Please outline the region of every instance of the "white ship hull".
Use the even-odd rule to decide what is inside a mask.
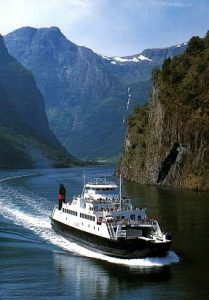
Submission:
[[[52,218],[51,217],[51,222],[52,226],[55,231],[71,241],[73,241],[86,248],[93,251],[109,256],[128,259],[134,258],[157,257],[165,256],[169,250],[171,245],[171,241],[167,240],[166,241],[156,242],[141,238],[136,237],[130,239],[121,237],[116,240],[110,239],[110,238],[94,234],[93,232],[82,230]],[[101,226],[100,224],[95,226]]]
[[[165,256],[169,250],[171,245],[171,238],[161,232],[160,228],[156,220],[149,220],[146,215],[144,208],[133,208],[130,200],[121,197],[121,191],[118,195],[116,192],[117,186],[113,183],[99,180],[95,183],[90,183],[84,184],[83,194],[73,198],[71,202],[59,202],[59,207],[54,209],[51,216],[51,222],[53,229],[70,240],[75,241],[82,246],[94,251],[110,256],[129,259],[132,258],[139,258]]]

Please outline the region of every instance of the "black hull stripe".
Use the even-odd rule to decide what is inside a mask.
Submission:
[[[153,243],[149,242],[139,239],[130,239],[132,240],[121,239],[116,241],[112,240],[102,237],[83,231],[62,223],[56,220],[51,219],[52,226],[56,232],[60,233],[71,241],[76,241],[80,245],[86,248],[97,252],[106,255],[120,258],[124,258],[128,259],[133,258],[158,257],[165,256],[169,250],[172,242]]]

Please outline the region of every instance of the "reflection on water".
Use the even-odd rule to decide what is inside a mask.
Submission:
[[[38,299],[42,297],[53,299],[82,300],[99,299],[122,300],[152,299],[156,300],[169,299],[208,299],[209,289],[209,277],[208,273],[209,265],[208,255],[209,251],[208,225],[209,207],[209,193],[204,193],[176,191],[147,187],[132,183],[125,183],[123,188],[125,193],[132,198],[135,205],[147,207],[147,213],[150,218],[156,218],[163,230],[171,232],[173,237],[172,251],[166,259],[161,262],[162,266],[158,267],[159,261],[152,261],[140,260],[123,265],[122,262],[103,257],[99,257],[94,253],[90,254],[56,234],[51,228],[50,222],[48,217],[56,201],[58,185],[61,181],[66,185],[68,199],[81,192],[83,181],[82,177],[83,171],[82,168],[55,170],[18,171],[0,172],[0,244],[0,299]],[[105,166],[96,167],[90,166],[86,172],[89,181],[94,177],[114,174],[114,168]],[[18,177],[22,175],[30,175],[34,172],[34,176]],[[4,178],[16,176],[12,180]],[[180,263],[176,254],[180,257]]]
[[[171,190],[163,188],[149,187],[131,183],[126,183],[124,188],[126,193],[133,198],[136,205],[143,205],[148,208],[147,212],[150,217],[156,218],[159,222],[163,230],[171,232],[173,239],[172,249],[178,254],[181,260],[181,264],[179,265],[171,266],[173,275],[176,280],[176,288],[178,287],[182,299],[195,299],[199,297],[202,299],[208,299],[208,294],[209,290],[208,285],[209,277],[208,273],[209,267],[208,255],[209,251],[209,244],[208,231],[209,227],[208,223],[209,209],[209,192],[198,192]]]
[[[136,289],[140,289],[145,285],[150,284],[154,284],[166,281],[169,282],[171,278],[170,266],[166,266],[157,268],[133,268],[126,266],[116,265],[112,265],[106,262],[97,261],[93,259],[88,259],[77,256],[71,257],[66,253],[61,253],[55,252],[53,256],[54,258],[54,263],[57,270],[57,274],[64,290],[69,288],[69,285],[78,299],[93,299],[94,297],[97,299],[115,299],[116,295],[122,295],[128,291],[130,293]]]

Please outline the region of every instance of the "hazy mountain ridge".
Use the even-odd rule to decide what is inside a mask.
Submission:
[[[114,156],[120,153],[122,147],[125,128],[124,118],[133,108],[137,104],[143,104],[149,97],[152,85],[150,79],[153,68],[162,64],[162,57],[157,57],[156,50],[146,50],[140,54],[149,58],[136,62],[116,63],[112,64],[113,58],[107,58],[97,54],[88,48],[77,46],[65,38],[57,27],[37,29],[26,27],[17,30],[4,37],[7,46],[11,54],[15,56],[24,66],[32,71],[35,77],[37,83],[45,99],[46,112],[48,117],[50,126],[57,137],[64,146],[73,154],[81,157],[96,158],[100,159]],[[177,54],[184,51],[186,46],[181,47],[173,47],[172,56],[175,48],[176,48]],[[163,50],[163,59],[168,56],[169,48]],[[131,101],[129,98],[129,92],[131,95]],[[137,53],[137,58],[141,55]]]
[[[37,167],[62,166],[71,164],[74,160],[60,144],[50,129],[48,123],[44,108],[44,102],[43,97],[37,87],[31,72],[26,69],[14,58],[9,54],[4,44],[3,38],[0,35],[0,104],[1,108],[0,113],[0,138],[1,142],[0,155],[0,167],[3,168]]]
[[[177,45],[163,48],[158,48],[146,49],[141,52],[141,53],[133,55],[127,56],[123,56],[109,57],[102,55],[100,56],[103,58],[107,60],[112,64],[121,64],[119,65],[127,64],[131,64],[140,63],[144,61],[148,62],[147,61],[159,63],[163,63],[163,62],[166,58],[175,56],[181,54],[186,48],[188,43],[186,42]]]

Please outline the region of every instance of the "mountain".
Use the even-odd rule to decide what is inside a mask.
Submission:
[[[47,116],[51,128],[61,143],[74,155],[82,158],[95,159],[103,159],[116,156],[121,152],[125,130],[125,119],[136,104],[143,103],[148,99],[152,86],[150,78],[153,68],[160,66],[166,57],[181,53],[185,50],[186,45],[182,44],[172,48],[146,50],[139,54],[127,57],[106,57],[95,53],[90,49],[76,45],[67,39],[57,27],[36,29],[29,27],[24,27],[10,33],[3,38],[11,54],[33,73],[39,88],[44,96]]]
[[[1,145],[0,152],[0,168],[17,168],[40,167],[63,166],[72,164],[75,160],[72,156],[68,155],[67,151],[63,148],[50,129],[48,123],[44,107],[44,99],[36,85],[35,81],[31,73],[24,67],[13,57],[9,54],[1,35],[0,37],[0,120],[0,141]]]
[[[153,76],[154,86],[150,103],[142,107],[138,107],[133,114],[129,117],[127,133],[125,141],[124,153],[118,167],[118,173],[122,174],[124,178],[141,183],[162,185],[169,186],[176,188],[198,190],[209,190],[209,83],[209,32],[205,38],[193,37],[189,42],[188,47],[185,53],[172,59],[169,58],[163,63],[162,70],[156,70]]]

